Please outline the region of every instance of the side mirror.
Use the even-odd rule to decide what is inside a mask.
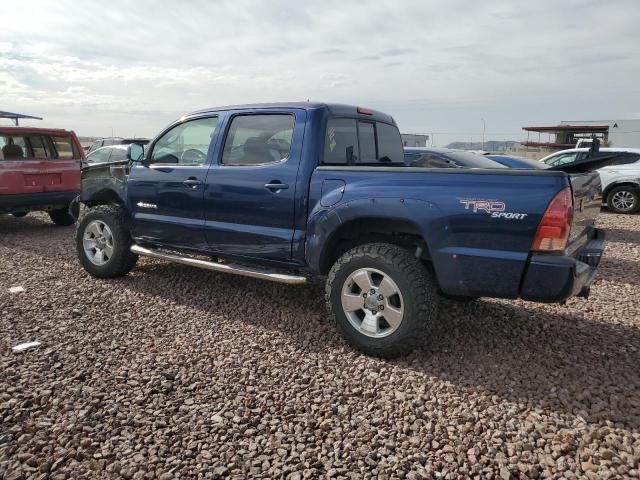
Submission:
[[[138,162],[142,160],[144,152],[144,147],[138,144],[134,143],[128,146],[127,153],[127,158],[134,162]]]

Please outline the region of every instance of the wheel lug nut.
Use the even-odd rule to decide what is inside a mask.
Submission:
[[[367,293],[363,293],[363,295],[361,295],[365,298],[366,298],[368,294]]]
[[[382,301],[384,298],[382,294],[379,294],[377,298],[379,301]]]
[[[370,292],[370,294],[373,294],[371,295],[375,294],[375,289],[371,289]]]
[[[384,309],[384,305],[381,305],[378,307],[380,311],[383,311]]]

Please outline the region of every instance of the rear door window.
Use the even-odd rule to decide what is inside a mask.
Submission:
[[[57,152],[57,158],[62,159],[71,159],[75,158],[73,145],[70,137],[60,136],[52,136],[51,139]]]
[[[289,114],[258,114],[254,115],[240,115],[233,118],[227,134],[223,151],[222,164],[241,166],[260,165],[278,162],[285,160],[289,157],[294,126],[294,117]]]

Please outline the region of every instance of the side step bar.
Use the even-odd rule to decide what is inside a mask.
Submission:
[[[166,260],[176,263],[220,272],[244,276],[288,284],[302,284],[306,282],[306,277],[299,275],[291,275],[279,273],[274,273],[267,270],[262,270],[254,268],[236,265],[218,263],[189,257],[185,257],[163,252],[153,249],[146,248],[138,245],[133,245],[130,250],[136,254],[149,257]]]

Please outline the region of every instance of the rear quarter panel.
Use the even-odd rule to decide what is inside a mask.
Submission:
[[[306,257],[311,267],[318,268],[323,249],[339,226],[355,219],[369,218],[373,222],[378,218],[401,219],[413,223],[425,239],[441,289],[450,294],[484,296],[516,297],[539,221],[553,196],[568,184],[567,175],[561,172],[540,172],[506,170],[501,172],[482,170],[469,171],[437,169],[343,167],[339,168],[319,167],[312,176],[310,194]],[[475,202],[488,202],[502,213],[524,214],[521,218],[494,217]],[[343,194],[336,203],[337,192],[326,186],[338,186],[344,181]]]

